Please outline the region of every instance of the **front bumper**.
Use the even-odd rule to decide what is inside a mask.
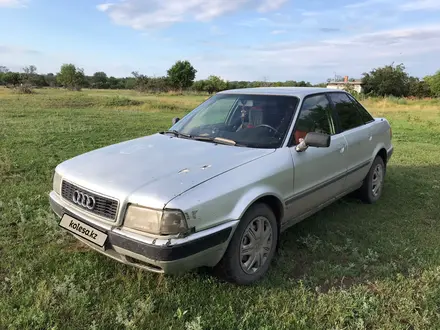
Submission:
[[[232,221],[207,230],[195,233],[187,237],[178,239],[156,239],[124,230],[120,228],[101,223],[76,210],[62,199],[59,195],[52,191],[49,196],[50,204],[53,211],[61,218],[65,213],[96,229],[106,233],[108,237],[102,248],[89,241],[69,231],[76,238],[95,250],[122,263],[159,273],[175,274],[203,266],[215,266],[221,259],[227,247],[237,225],[239,221]]]

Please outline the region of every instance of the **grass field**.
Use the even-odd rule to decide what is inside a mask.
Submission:
[[[141,96],[134,92],[88,91],[69,93],[64,91],[42,90],[34,95],[15,95],[0,87],[0,329],[338,329],[440,329],[440,101],[368,100],[363,102],[374,115],[387,117],[393,126],[395,153],[389,166],[383,198],[375,205],[364,205],[354,199],[345,198],[284,233],[281,239],[281,247],[268,275],[263,281],[252,287],[239,287],[221,282],[204,269],[178,277],[159,276],[122,265],[84,247],[58,229],[57,220],[50,211],[48,200],[53,169],[61,161],[99,147],[149,134],[168,127],[173,117],[184,115],[207,96]]]

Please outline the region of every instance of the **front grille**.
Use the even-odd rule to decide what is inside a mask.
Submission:
[[[61,194],[64,199],[73,204],[87,211],[95,214],[102,217],[112,220],[116,220],[117,211],[118,207],[118,201],[104,197],[95,194],[80,188],[68,182],[62,181]],[[73,202],[73,196],[75,191],[93,196],[95,200],[95,204],[94,209],[90,210],[84,207]]]

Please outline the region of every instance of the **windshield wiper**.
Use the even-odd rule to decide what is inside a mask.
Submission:
[[[159,133],[162,134],[172,134],[177,137],[191,138],[191,135],[183,133],[178,132],[180,131],[174,130],[166,130],[168,131],[163,131]]]
[[[218,137],[207,137],[199,136],[195,136],[191,139],[202,141],[211,142],[221,144],[236,146],[240,146],[236,141],[229,139],[222,138]]]

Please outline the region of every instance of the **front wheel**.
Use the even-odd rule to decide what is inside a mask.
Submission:
[[[266,273],[274,256],[278,238],[278,228],[275,216],[272,210],[265,204],[255,204],[247,211],[240,222],[222,259],[216,267],[221,276],[228,281],[242,285],[247,285],[252,284],[262,278]]]
[[[362,186],[359,191],[361,200],[365,202],[370,204],[374,203],[379,200],[381,196],[383,191],[386,169],[385,164],[381,156],[377,156],[374,161],[364,181]]]

